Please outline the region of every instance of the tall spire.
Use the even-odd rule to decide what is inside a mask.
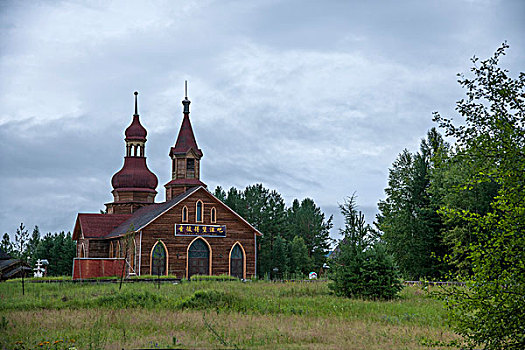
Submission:
[[[145,143],[146,139],[147,133],[146,129],[142,126],[139,119],[138,108],[138,92],[136,91],[134,92],[135,98],[135,111],[133,117],[132,123],[125,131],[125,137],[126,135],[125,142],[135,141],[139,141]]]
[[[170,153],[170,157],[175,154],[181,155],[183,154],[185,155],[192,148],[199,159],[203,156],[202,151],[198,148],[191,124],[189,116],[190,111],[189,110],[190,101],[187,95],[187,81],[185,81],[185,97],[182,103],[184,105],[183,116],[183,120],[176,142],[174,148],[173,146]]]
[[[136,91],[134,92],[135,98],[135,110],[134,117],[136,114],[136,116],[140,115],[138,113],[138,92]]]
[[[182,102],[182,103],[184,107],[183,113],[186,115],[189,115],[190,111],[189,110],[189,106],[191,102],[188,98],[187,89],[187,79],[185,82],[185,98]]]
[[[202,151],[198,147],[189,117],[189,108],[190,102],[187,95],[187,80],[185,83],[185,96],[182,102],[184,106],[182,123],[176,141],[175,146],[170,149],[169,155],[172,160],[172,180],[165,185],[166,191],[166,200],[169,200],[193,187],[198,186],[207,187],[204,183],[200,181],[200,161],[203,155]]]

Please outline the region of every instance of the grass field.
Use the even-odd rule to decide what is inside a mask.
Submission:
[[[326,282],[305,283],[297,282],[279,283],[226,281],[202,281],[174,284],[165,282],[158,285],[151,283],[125,283],[120,291],[117,284],[26,283],[26,295],[22,297],[21,282],[0,282],[0,347],[5,348],[93,349],[152,348],[234,348],[389,349],[454,348],[459,339],[445,324],[442,306],[417,287],[405,287],[397,300],[380,302],[341,298],[330,294]]]

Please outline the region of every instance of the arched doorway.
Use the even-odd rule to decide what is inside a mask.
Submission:
[[[152,250],[151,257],[151,275],[167,275],[167,253],[166,249],[164,245],[160,240],[155,245]]]
[[[235,244],[232,249],[230,253],[230,275],[239,278],[244,278],[244,254],[240,246],[240,244]]]
[[[198,238],[191,244],[188,250],[188,279],[193,275],[210,275],[210,250],[208,246],[202,238]]]

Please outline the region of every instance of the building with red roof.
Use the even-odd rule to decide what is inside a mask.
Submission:
[[[74,262],[73,278],[88,278],[119,274],[123,271],[128,275],[174,275],[179,278],[189,278],[193,275],[218,275],[225,274],[248,279],[256,274],[256,242],[260,232],[207,190],[206,185],[200,180],[202,151],[197,144],[189,116],[190,101],[186,96],[183,102],[183,119],[174,147],[170,148],[171,169],[172,179],[166,185],[166,202],[155,202],[158,178],[147,166],[145,150],[147,131],[141,123],[138,112],[138,93],[135,91],[135,111],[132,122],[125,131],[126,152],[123,167],[111,178],[113,201],[106,204],[106,213],[78,213],[73,232],[73,238],[77,243],[77,257]]]

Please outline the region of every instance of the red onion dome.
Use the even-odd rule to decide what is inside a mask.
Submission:
[[[139,115],[136,114],[133,116],[133,120],[129,127],[125,130],[125,137],[126,141],[132,141],[130,140],[141,141],[146,141],[146,137],[147,133],[146,129],[142,126],[139,120]]]
[[[147,166],[145,157],[125,157],[124,165],[121,170],[114,175],[112,179],[112,185],[114,189],[144,189],[155,190],[158,184],[158,180],[155,174],[150,171]]]

